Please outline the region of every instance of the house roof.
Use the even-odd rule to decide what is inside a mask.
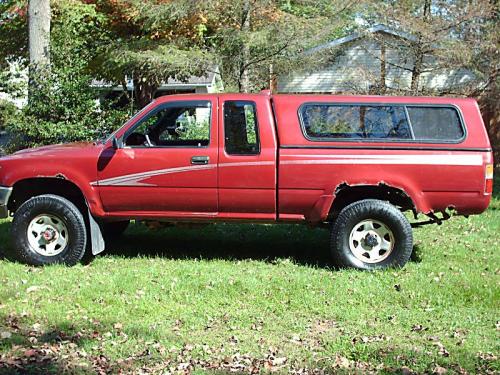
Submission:
[[[416,37],[411,34],[399,30],[393,29],[383,24],[379,24],[369,28],[362,32],[357,32],[331,41],[321,45],[317,46],[305,51],[306,56],[323,50],[337,47],[343,44],[351,42],[365,37],[369,34],[382,33],[388,34],[399,38],[406,39],[411,41],[415,41]]]
[[[204,75],[200,76],[191,76],[186,80],[178,80],[173,78],[169,78],[166,82],[163,82],[160,86],[160,88],[167,88],[190,87],[211,86],[216,83],[216,76],[220,74],[218,66],[214,66],[214,67],[208,70]],[[120,86],[116,86],[104,80],[96,80],[94,79],[90,85],[97,88],[115,88],[120,90],[123,88]],[[127,77],[126,81],[128,90],[129,89],[130,91],[133,87],[133,81],[131,78]]]
[[[214,83],[214,81],[216,74],[219,74],[217,70],[218,70],[216,67],[215,69],[211,71],[207,71],[205,75],[201,76],[192,76],[190,77],[185,81],[178,80],[170,78],[163,84],[166,85],[172,85],[170,84],[177,85],[183,84],[190,85],[210,85]]]

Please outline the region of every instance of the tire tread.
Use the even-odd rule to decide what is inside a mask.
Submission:
[[[394,267],[403,267],[410,258],[413,246],[413,232],[410,224],[402,212],[388,202],[375,199],[365,199],[349,204],[342,210],[332,226],[330,242],[333,264],[340,268],[356,268],[366,270]],[[387,218],[398,225],[400,243],[396,242],[395,248],[390,256],[380,263],[365,263],[354,257],[345,241],[350,232],[350,228],[346,228],[350,223],[368,215],[373,215],[377,218]]]
[[[87,233],[85,221],[81,212],[72,202],[60,196],[51,194],[36,196],[28,200],[21,205],[16,212],[11,227],[11,233],[13,245],[9,250],[10,257],[20,262],[35,266],[41,266],[54,263],[64,264],[68,266],[72,266],[78,263],[83,257],[86,251],[87,237]],[[39,207],[44,207],[50,211],[67,216],[70,222],[66,224],[72,227],[73,232],[73,238],[67,250],[53,257],[45,257],[35,253],[30,249],[26,239],[26,227],[33,216],[32,212],[41,208]]]

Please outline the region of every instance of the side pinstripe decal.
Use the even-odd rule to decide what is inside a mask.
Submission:
[[[114,177],[97,181],[91,182],[91,185],[96,186],[157,186],[154,184],[142,183],[141,181],[151,177],[162,175],[195,171],[204,170],[208,170],[216,168],[217,164],[210,164],[208,165],[198,165],[179,167],[156,170]],[[274,165],[274,161],[262,161],[260,162],[246,162],[224,163],[219,165],[219,167],[230,167],[251,166]]]
[[[312,164],[377,164],[428,165],[445,165],[468,166],[479,166],[483,164],[483,159],[482,155],[284,155],[283,158],[315,158],[315,160],[284,160],[280,163],[286,165],[301,164],[305,165]],[[317,160],[319,158],[322,160]]]
[[[285,165],[317,165],[346,164],[361,165],[365,164],[380,165],[439,165],[462,166],[479,166],[483,164],[483,159],[482,155],[379,155],[349,155],[283,155],[280,164]],[[151,177],[162,175],[214,169],[218,166],[215,164],[208,165],[196,165],[162,169],[114,177],[98,181],[90,182],[94,186],[156,186],[141,181]],[[223,163],[219,164],[220,168],[230,167],[275,165],[273,161],[257,161],[253,162],[245,162]],[[290,158],[299,158],[303,160],[287,160]],[[307,160],[307,158],[315,158],[311,160]]]

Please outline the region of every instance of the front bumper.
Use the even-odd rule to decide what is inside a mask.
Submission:
[[[7,218],[8,216],[8,202],[10,197],[12,193],[13,188],[11,187],[6,187],[0,186],[0,218]]]

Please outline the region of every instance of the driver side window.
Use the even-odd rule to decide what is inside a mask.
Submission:
[[[211,107],[209,101],[192,101],[186,102],[167,103],[154,109],[133,128],[125,137],[125,145],[129,147],[208,147],[210,138],[210,127]]]

